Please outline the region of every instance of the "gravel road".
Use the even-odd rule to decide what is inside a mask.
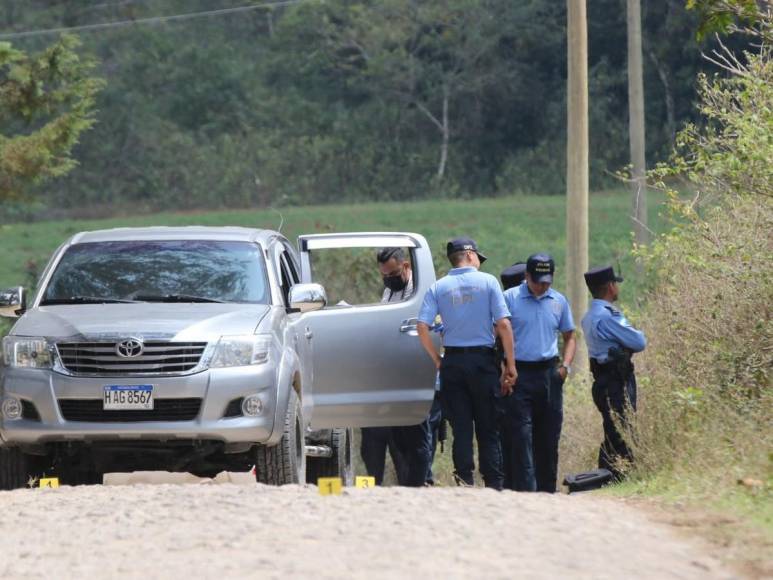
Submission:
[[[339,496],[319,496],[316,487],[287,486],[275,488],[241,482],[113,485],[0,492],[0,578],[343,578],[356,577],[379,578],[665,578],[704,579],[733,577],[699,546],[675,535],[670,528],[649,521],[644,514],[615,500],[586,494],[576,496],[495,492],[483,489],[411,489],[401,488],[349,489]]]

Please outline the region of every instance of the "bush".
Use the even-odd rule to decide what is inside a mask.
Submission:
[[[745,54],[746,65],[726,53],[723,62],[730,76],[699,79],[704,126],[688,126],[678,137],[678,151],[670,164],[652,172],[655,185],[668,191],[669,206],[677,226],[640,253],[652,276],[658,280],[646,306],[644,327],[651,344],[640,360],[641,391],[638,418],[633,437],[637,457],[635,475],[642,479],[659,478],[686,485],[691,491],[710,492],[714,498],[734,492],[738,478],[750,477],[761,482],[762,497],[769,497],[773,483],[770,451],[773,447],[770,413],[773,403],[769,374],[773,364],[773,329],[771,325],[773,232],[773,140],[773,70],[770,47],[763,47],[758,54]],[[686,202],[665,184],[674,177],[686,179],[695,196]]]
[[[773,401],[768,374],[773,364],[773,329],[770,318],[773,293],[770,260],[773,250],[770,234],[773,229],[773,207],[765,200],[735,197],[707,211],[707,215],[678,230],[656,244],[649,256],[661,271],[661,280],[646,311],[644,328],[652,343],[641,359],[640,372],[642,379],[638,427],[636,435],[637,467],[641,475],[649,476],[667,470],[714,486],[718,479],[733,486],[739,477],[763,478],[769,468],[768,452],[773,446],[769,414]]]

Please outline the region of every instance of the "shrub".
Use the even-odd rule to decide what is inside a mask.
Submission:
[[[637,459],[635,475],[645,479],[665,475],[670,481],[686,483],[691,489],[723,494],[737,488],[736,480],[745,476],[767,481],[764,488],[769,495],[772,483],[770,451],[773,447],[770,413],[773,403],[769,372],[773,365],[773,329],[771,325],[773,237],[773,67],[770,46],[763,46],[758,54],[745,54],[745,65],[726,52],[717,57],[730,76],[699,79],[703,126],[688,125],[677,138],[678,149],[671,162],[651,172],[655,185],[668,191],[669,207],[677,225],[639,254],[657,281],[642,319],[651,344],[640,360],[641,391],[638,418],[633,437]],[[666,184],[675,177],[686,179],[693,198],[683,200]]]

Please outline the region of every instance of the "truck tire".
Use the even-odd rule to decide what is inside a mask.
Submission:
[[[11,490],[27,487],[30,474],[30,469],[28,457],[19,448],[13,447],[0,448],[0,490]]]
[[[282,438],[278,444],[274,446],[256,445],[255,450],[255,472],[257,482],[273,485],[298,484],[306,482],[306,466],[304,428],[301,405],[296,393],[291,389],[288,404]]]
[[[340,477],[344,486],[352,486],[354,482],[353,453],[353,429],[338,428],[331,430],[329,439],[327,443],[333,451],[333,455],[329,458],[315,457],[307,459],[307,483],[317,484],[318,477]]]

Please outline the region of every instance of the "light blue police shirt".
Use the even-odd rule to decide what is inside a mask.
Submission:
[[[644,333],[634,328],[620,311],[614,307],[612,303],[599,299],[593,299],[588,311],[581,322],[590,357],[601,363],[607,362],[609,347],[625,348],[635,352],[639,352],[645,349],[647,343]]]
[[[493,347],[495,341],[492,322],[509,316],[502,291],[496,278],[489,274],[481,272],[472,267],[450,269],[448,275],[435,282],[427,291],[418,317],[419,322],[432,326],[437,315],[441,316],[444,328],[443,341],[444,346],[466,347],[473,346],[486,346]]]
[[[524,282],[518,286],[507,290],[504,295],[510,313],[515,343],[515,357],[517,361],[535,362],[548,360],[558,356],[558,333],[573,331],[575,327],[568,302],[562,294],[551,288],[538,298],[528,289],[528,283]]]

